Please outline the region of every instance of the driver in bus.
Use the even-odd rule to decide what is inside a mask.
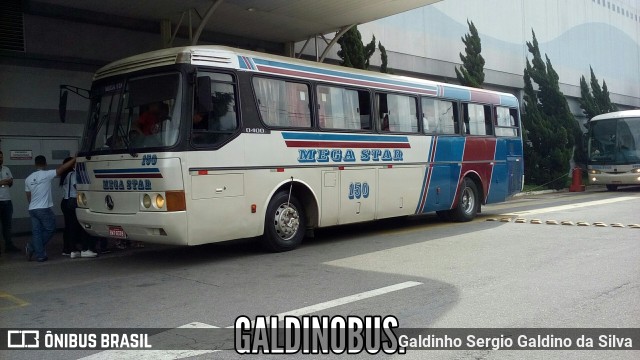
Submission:
[[[136,130],[140,133],[144,135],[150,135],[158,133],[160,131],[161,121],[167,119],[168,115],[168,105],[162,102],[157,102],[149,104],[147,111],[143,112],[138,119],[134,126]]]

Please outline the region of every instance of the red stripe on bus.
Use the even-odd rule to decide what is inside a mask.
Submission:
[[[496,138],[481,138],[467,137],[464,150],[463,161],[493,161],[495,158],[496,142]]]

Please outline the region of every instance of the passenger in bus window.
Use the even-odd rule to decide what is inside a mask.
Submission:
[[[192,142],[196,144],[210,144],[215,142],[216,133],[209,132],[209,114],[205,112],[195,112],[192,119]]]
[[[162,102],[155,102],[148,105],[148,109],[141,114],[134,126],[141,134],[146,135],[150,135],[158,133],[160,130],[160,123],[168,117],[168,105]]]
[[[390,131],[389,122],[389,117],[387,113],[385,113],[382,119],[381,130],[384,131]]]
[[[207,130],[209,129],[208,124],[208,115],[203,112],[196,112],[193,117],[193,129],[196,130]]]

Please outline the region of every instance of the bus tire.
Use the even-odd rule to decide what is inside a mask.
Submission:
[[[477,214],[480,203],[477,187],[474,181],[468,178],[464,178],[458,197],[457,206],[451,210],[451,217],[454,221],[461,222],[467,222],[473,220]]]
[[[267,250],[275,252],[281,252],[293,250],[300,245],[304,237],[306,228],[304,209],[301,204],[295,196],[291,195],[290,200],[288,192],[281,191],[275,194],[269,203],[266,211],[265,220],[265,225],[263,237],[263,244]]]
[[[608,191],[617,191],[618,185],[611,184],[607,184],[606,187]]]

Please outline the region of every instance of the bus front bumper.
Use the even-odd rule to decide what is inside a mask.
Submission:
[[[88,209],[78,208],[76,212],[78,220],[82,228],[90,235],[109,238],[124,239],[153,243],[176,245],[188,245],[187,222],[186,212],[182,211],[172,212],[139,212],[135,214],[108,214],[92,212]]]
[[[594,185],[640,185],[640,173],[630,172],[626,173],[608,174],[610,173],[589,174],[589,184]]]

